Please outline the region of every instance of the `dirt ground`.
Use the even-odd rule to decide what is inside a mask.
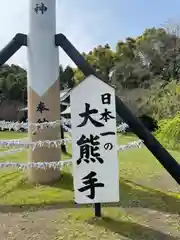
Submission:
[[[119,239],[144,239],[171,240],[180,239],[180,219],[178,214],[166,214],[139,208],[124,209],[129,215],[137,218],[138,222],[129,223],[130,237],[127,237],[128,233],[124,229],[125,222],[119,223],[120,230],[116,232],[111,229],[107,229],[90,223],[92,222],[83,222],[78,220],[75,222],[70,219],[69,211],[51,209],[34,212],[8,213],[1,214],[0,221],[0,232],[1,240],[48,240],[63,239],[67,240],[80,239],[110,239],[114,240]],[[136,230],[138,226],[141,226],[138,234]],[[136,233],[133,238],[132,232],[132,228]],[[122,226],[123,230],[121,230]]]
[[[162,240],[171,240],[180,239],[180,208],[178,213],[160,212],[157,211],[139,207],[124,208],[120,207],[120,212],[124,211],[129,218],[129,221],[121,219],[122,220],[112,222],[110,227],[105,223],[109,219],[104,220],[104,224],[102,226],[101,221],[93,219],[86,221],[79,220],[78,218],[75,220],[71,218],[71,209],[62,209],[60,207],[51,206],[44,209],[37,209],[30,211],[19,207],[15,208],[11,207],[0,206],[0,240],[61,240],[59,239],[68,240],[76,239],[81,240],[93,239],[126,240],[124,239],[143,240],[153,239]],[[164,178],[159,181],[159,179],[154,179],[154,184],[157,188],[158,182],[161,189],[168,180]],[[173,181],[167,183],[175,190],[179,191],[179,187]]]

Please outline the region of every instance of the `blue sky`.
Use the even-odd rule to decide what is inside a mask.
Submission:
[[[97,45],[108,43],[114,48],[118,40],[122,40],[129,36],[135,37],[141,34],[145,28],[164,26],[167,21],[171,19],[178,24],[180,23],[180,0],[173,0],[169,1],[163,0],[111,0],[113,1],[105,0],[57,0],[57,32],[63,32],[79,50],[87,52]],[[1,5],[0,23],[1,22],[5,23],[0,28],[0,48],[2,48],[13,36],[16,32],[28,33],[28,0],[18,0],[14,1],[10,0],[5,0]],[[26,67],[27,63],[26,50],[23,49],[13,57],[12,57],[8,63],[14,63]],[[60,51],[60,60],[63,65],[71,64],[71,60]],[[11,9],[9,7],[11,3]]]
[[[142,0],[111,0],[113,1],[105,0],[92,0],[88,1],[80,0],[77,2],[80,4],[73,9],[75,16],[82,12],[86,12],[87,16],[87,24],[90,29],[94,39],[98,43],[103,43],[108,42],[114,46],[118,39],[123,39],[129,36],[136,36],[142,33],[144,30],[146,28],[154,26],[162,26],[167,20],[172,19],[178,21],[178,16],[180,16],[180,1],[178,0],[167,1],[163,0],[148,0],[150,1]],[[70,0],[66,0],[66,4],[70,6],[72,1]],[[95,20],[92,19],[94,15]],[[98,19],[97,23],[94,22]]]

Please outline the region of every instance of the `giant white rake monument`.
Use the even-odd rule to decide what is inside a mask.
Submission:
[[[29,32],[27,40],[28,50],[28,121],[42,123],[48,121],[55,121],[60,119],[60,107],[59,70],[59,59],[58,48],[55,44],[56,24],[56,0],[30,0],[29,13]],[[43,161],[47,162],[58,161],[60,160],[60,148],[39,148],[34,151],[30,148],[29,155],[29,162],[39,162]],[[45,183],[51,182],[58,179],[60,177],[60,173],[59,169],[48,169],[45,174],[43,170],[37,169],[29,169],[29,179],[34,182]],[[60,126],[55,128],[48,128],[41,131],[33,132],[29,129],[29,138],[32,142],[39,140],[55,140],[60,139]]]

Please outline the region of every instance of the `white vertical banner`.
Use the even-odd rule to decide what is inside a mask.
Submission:
[[[30,12],[29,23],[28,46],[28,84],[39,96],[43,96],[52,86],[57,80],[59,76],[59,53],[58,48],[55,44],[56,24],[56,0],[43,0],[45,1],[37,0],[30,0],[30,7],[29,5]]]
[[[83,81],[72,91],[71,96],[72,143],[73,174],[74,182],[75,202],[81,204],[111,202],[119,202],[119,172],[117,150],[116,116],[115,103],[115,92],[113,88],[99,79],[92,75],[91,75]]]

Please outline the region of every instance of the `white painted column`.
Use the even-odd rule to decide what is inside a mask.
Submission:
[[[59,64],[58,47],[55,46],[56,22],[56,0],[30,0],[29,26],[28,43],[28,60],[29,64],[28,69],[28,119],[29,123],[33,122],[54,121],[60,119],[60,101],[59,76]],[[60,148],[39,148],[34,151],[30,150],[29,155],[29,162],[37,162],[60,161]],[[37,169],[33,169],[28,172],[29,181],[39,183],[49,183],[57,180],[60,176],[59,170],[50,169],[46,170]],[[44,140],[56,140],[60,138],[60,127],[55,128],[48,128],[43,130],[39,130],[35,135],[29,130],[29,139],[33,141]]]

